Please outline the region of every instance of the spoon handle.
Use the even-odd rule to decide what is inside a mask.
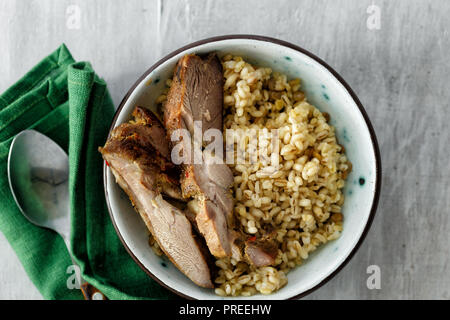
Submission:
[[[82,292],[85,300],[108,300],[105,295],[101,293],[98,289],[86,282],[82,284],[81,283],[80,289]]]

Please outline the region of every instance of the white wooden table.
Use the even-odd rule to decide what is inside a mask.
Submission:
[[[359,96],[373,123],[381,148],[383,167],[383,188],[378,211],[373,226],[360,250],[339,274],[306,299],[450,299],[450,121],[449,54],[450,2],[445,0],[422,1],[342,0],[336,1],[316,0],[300,1],[276,0],[228,1],[175,0],[89,1],[73,0],[23,1],[1,0],[0,8],[0,93],[6,89],[42,58],[65,42],[76,60],[89,60],[99,75],[106,80],[116,105],[142,72],[164,55],[188,43],[215,35],[246,33],[265,35],[289,41],[314,53],[326,61],[345,78]],[[4,236],[0,232],[0,299],[42,299],[28,278]],[[380,267],[381,276],[380,289],[368,289],[368,266]]]

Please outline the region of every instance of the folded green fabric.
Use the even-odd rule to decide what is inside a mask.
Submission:
[[[110,299],[172,299],[176,296],[162,287],[154,281],[138,267],[123,247],[110,220],[103,191],[102,170],[103,161],[96,148],[105,142],[114,111],[113,105],[105,82],[97,76],[88,62],[75,62],[65,45],[63,45],[39,63],[20,80],[0,96],[0,229],[16,253],[26,272],[45,299],[82,299],[82,293],[68,285],[71,274],[69,267],[72,263],[69,254],[61,237],[52,231],[35,226],[26,220],[17,207],[10,191],[7,176],[7,158],[11,141],[16,134],[25,129],[32,128],[48,136],[58,143],[69,154],[70,172],[69,180],[71,217],[72,221],[71,231],[72,249],[75,261],[79,264],[84,279],[104,293]]]

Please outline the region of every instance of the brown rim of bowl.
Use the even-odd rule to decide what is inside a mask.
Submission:
[[[114,128],[118,117],[130,95],[141,82],[155,69],[160,65],[174,56],[186,50],[208,43],[234,39],[246,39],[273,43],[282,46],[290,48],[308,56],[323,66],[343,85],[358,107],[364,119],[369,131],[375,155],[376,176],[375,185],[375,192],[369,217],[367,221],[364,229],[357,243],[345,260],[330,274],[324,279],[313,287],[301,293],[286,299],[289,300],[301,298],[316,290],[325,284],[344,268],[358,250],[367,235],[373,221],[377,208],[379,200],[381,187],[381,160],[379,148],[376,136],[373,127],[365,110],[360,101],[352,89],[338,73],[325,62],[321,59],[308,51],[298,46],[285,41],[269,37],[256,35],[237,34],[235,35],[227,35],[212,37],[197,41],[182,47],[170,53],[151,66],[133,85],[122,100],[118,108],[115,113],[109,132]],[[187,299],[195,300],[195,298],[184,294],[168,286],[148,270],[137,258],[126,244],[117,226],[113,216],[109,201],[107,186],[107,167],[104,163],[103,175],[104,181],[104,188],[107,206],[113,225],[120,240],[131,257],[139,266],[143,270],[157,282],[164,287],[181,297]]]

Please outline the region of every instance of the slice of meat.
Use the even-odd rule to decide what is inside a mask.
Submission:
[[[247,261],[257,267],[268,266],[274,264],[278,254],[278,248],[274,240],[247,240],[245,243],[245,256]]]
[[[170,162],[169,143],[166,136],[166,131],[156,116],[148,109],[140,107],[136,107],[132,113],[133,119],[126,123],[122,124],[111,132],[111,139],[123,140],[129,138],[133,140],[138,140],[140,147],[146,152],[155,152],[158,158],[163,158],[170,167],[174,165]]]
[[[229,188],[233,181],[233,176],[231,171],[225,163],[209,163],[210,155],[201,150],[204,143],[202,139],[204,133],[211,129],[217,130],[221,135],[222,129],[223,95],[223,79],[221,63],[215,54],[202,57],[191,54],[180,59],[175,70],[171,87],[169,91],[164,109],[164,123],[170,137],[176,135],[179,130],[188,130],[190,139],[182,139],[179,143],[183,154],[187,156],[188,161],[182,164],[181,185],[182,193],[185,198],[193,197],[198,200],[200,210],[196,215],[196,221],[198,229],[205,239],[210,252],[215,256],[219,258],[231,255],[231,248],[228,236],[228,228],[233,226],[233,201]]]
[[[112,131],[108,141],[108,146],[109,150],[113,150],[118,149],[127,152],[131,158],[138,158],[148,166],[154,165],[159,169],[156,178],[158,190],[173,198],[180,200],[184,199],[179,188],[179,179],[180,169],[170,161],[169,146],[165,130],[159,120],[153,114],[150,110],[140,107],[136,107],[132,113],[133,119],[126,123],[123,123]]]
[[[275,233],[261,236],[258,238],[255,236],[249,236],[241,232],[232,229],[229,234],[229,238],[231,242],[232,257],[238,261],[244,261],[257,267],[261,267],[273,265],[278,255],[278,247],[273,237],[274,237]]]
[[[200,242],[193,233],[191,224],[182,211],[162,198],[161,192],[165,184],[169,184],[172,190],[176,190],[177,185],[171,182],[168,174],[162,171],[174,167],[170,162],[164,163],[165,159],[162,152],[157,151],[152,137],[142,133],[149,130],[136,128],[130,131],[129,123],[120,126],[114,130],[104,147],[99,149],[108,164],[118,183],[127,194],[131,201],[162,250],[178,269],[196,284],[203,287],[212,288],[211,273]],[[149,126],[149,123],[143,123],[138,120],[130,125],[139,126]],[[167,142],[164,134],[162,140]]]
[[[183,126],[193,133],[195,121],[201,121],[202,129],[202,133],[212,128],[222,130],[223,96],[223,76],[221,63],[215,54],[210,54],[204,57],[191,54],[185,56],[178,61],[174,74],[173,80],[164,109],[164,120],[166,129],[172,128],[177,129]]]
[[[132,124],[136,124],[140,128],[148,128],[149,132],[148,131],[150,141],[149,141],[158,152],[168,160],[170,161],[169,142],[166,135],[166,131],[161,122],[156,116],[153,112],[145,108],[137,106],[134,110],[132,114],[134,119],[129,122]]]
[[[231,257],[238,261],[244,261],[257,267],[261,267],[273,265],[278,255],[278,247],[274,239],[276,232],[267,232],[258,238],[255,236],[250,236],[240,231],[228,228],[227,238],[224,240],[230,245]],[[188,202],[187,207],[184,212],[186,216],[192,224],[195,229],[199,232],[197,221],[200,219],[196,216],[204,214],[203,204],[195,199]],[[220,243],[217,239],[214,243]],[[211,234],[215,235],[218,233],[213,233]]]
[[[214,202],[210,200],[202,199],[200,202],[200,210],[196,216],[196,221],[199,231],[204,237],[210,251],[215,257],[223,257],[231,254],[231,249],[228,237],[228,227],[226,218],[221,208]]]

